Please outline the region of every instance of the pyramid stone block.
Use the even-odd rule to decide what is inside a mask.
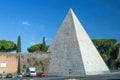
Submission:
[[[62,24],[55,37],[53,41],[48,50],[48,52],[50,52],[52,53],[52,57],[50,61],[50,65],[48,73],[48,75],[61,76],[73,76],[90,75],[94,75],[108,73],[109,71],[109,70],[105,63],[98,52],[94,45],[90,39],[88,35],[84,29],[81,24],[72,10],[73,9],[70,9]]]

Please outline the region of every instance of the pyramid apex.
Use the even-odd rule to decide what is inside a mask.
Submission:
[[[73,11],[71,7],[69,10],[72,11]]]
[[[72,14],[73,11],[71,7],[69,10],[69,12],[71,12]]]

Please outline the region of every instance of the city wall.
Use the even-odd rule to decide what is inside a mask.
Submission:
[[[42,72],[43,70],[46,74],[48,71],[48,70],[50,62],[49,62],[51,58],[51,53],[43,52],[28,53],[8,53],[0,52],[0,74],[6,75],[8,73],[16,74],[18,71],[22,72],[25,76],[26,72],[26,68],[31,67],[35,67],[37,72]]]

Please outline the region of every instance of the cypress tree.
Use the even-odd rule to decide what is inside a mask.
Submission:
[[[43,41],[41,47],[41,51],[44,51],[45,53],[46,49],[46,44],[45,37],[43,37]]]
[[[16,49],[17,53],[21,52],[21,40],[20,36],[18,36],[17,45],[17,51]]]

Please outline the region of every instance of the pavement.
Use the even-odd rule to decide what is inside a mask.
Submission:
[[[102,75],[98,75],[86,76],[70,77],[30,77],[16,78],[10,78],[12,79],[8,78],[10,79],[4,78],[0,79],[1,80],[120,80],[120,72],[110,72],[112,73]]]

